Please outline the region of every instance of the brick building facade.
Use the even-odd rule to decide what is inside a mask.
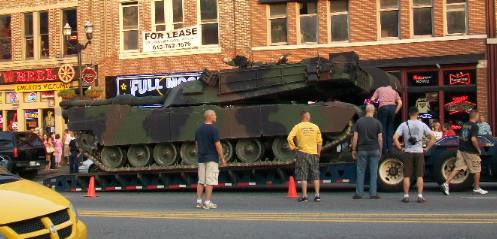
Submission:
[[[98,66],[98,86],[106,88],[107,97],[113,97],[118,91],[117,76],[133,76],[141,74],[152,74],[198,72],[206,68],[213,70],[229,68],[223,61],[238,55],[243,55],[254,61],[272,62],[285,53],[291,62],[299,61],[304,58],[317,56],[326,57],[331,53],[354,51],[358,53],[363,64],[378,66],[397,75],[401,80],[403,87],[402,95],[407,107],[428,102],[432,116],[450,122],[453,111],[447,110],[447,104],[459,101],[474,103],[486,115],[489,107],[486,52],[487,44],[487,22],[485,14],[487,1],[475,0],[363,0],[359,1],[329,0],[306,1],[302,3],[295,1],[267,0],[116,0],[105,1],[85,0],[16,1],[0,0],[3,7],[0,11],[0,23],[2,16],[10,16],[11,42],[11,58],[0,60],[0,72],[32,69],[57,68],[64,64],[77,64],[74,55],[64,54],[62,30],[65,9],[77,9],[78,36],[81,41],[85,39],[83,25],[86,20],[93,22],[94,30],[92,43],[83,53],[83,63]],[[195,26],[202,30],[204,44],[194,49],[175,50],[159,52],[144,52],[142,34],[150,31]],[[41,43],[34,44],[34,49],[42,51],[32,58],[26,59],[25,38],[25,13],[34,12],[34,23],[38,25],[42,11],[48,11],[48,56],[44,58]],[[54,108],[55,115],[61,115],[57,105],[60,98],[56,96],[51,107],[40,100],[38,108]],[[24,109],[22,105],[0,104],[5,117],[5,110]],[[2,97],[9,91],[13,90],[12,85],[1,85]],[[34,35],[41,35],[41,31],[35,30]],[[39,124],[44,124],[40,116]]]

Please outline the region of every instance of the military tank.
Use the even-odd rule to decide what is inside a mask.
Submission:
[[[104,100],[74,100],[61,102],[64,116],[67,121],[69,130],[76,132],[79,147],[90,157],[101,170],[113,172],[130,171],[191,169],[196,167],[196,149],[194,141],[194,132],[203,119],[203,112],[208,109],[214,110],[219,117],[216,125],[219,129],[225,157],[231,167],[259,167],[290,164],[293,158],[286,141],[286,136],[294,125],[299,122],[299,112],[308,110],[312,115],[312,121],[320,126],[325,144],[322,149],[330,154],[341,154],[340,146],[350,138],[353,121],[362,113],[358,107],[378,84],[396,84],[394,78],[386,73],[382,76],[376,78],[366,70],[359,66],[358,56],[353,52],[330,54],[329,59],[318,58],[306,59],[297,63],[288,63],[282,61],[272,64],[248,64],[228,70],[214,71],[204,70],[199,80],[184,83],[177,87],[169,90],[164,97],[150,97],[138,98],[127,95]],[[161,104],[158,108],[144,107],[153,104]]]

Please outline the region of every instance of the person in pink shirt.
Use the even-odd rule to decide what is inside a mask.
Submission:
[[[62,143],[61,138],[59,134],[56,134],[54,143],[55,149],[54,155],[55,157],[56,167],[59,168],[60,166],[61,161],[62,157]]]
[[[402,101],[397,91],[396,91],[389,85],[380,87],[376,90],[371,98],[371,101],[378,101],[379,105],[377,117],[381,123],[383,128],[383,141],[384,145],[383,150],[385,152],[391,152],[393,143],[394,123],[395,115],[399,112],[402,107]]]

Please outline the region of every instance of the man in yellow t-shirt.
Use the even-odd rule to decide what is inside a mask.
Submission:
[[[301,181],[302,191],[302,196],[297,200],[300,202],[308,202],[307,189],[307,180],[313,180],[315,193],[314,202],[320,202],[320,196],[319,191],[320,187],[319,176],[319,160],[322,147],[322,139],[320,130],[318,126],[310,122],[311,117],[310,113],[305,111],[300,114],[301,122],[293,127],[287,138],[290,149],[296,153],[296,157],[295,174],[296,180]],[[297,146],[295,143],[296,140]]]

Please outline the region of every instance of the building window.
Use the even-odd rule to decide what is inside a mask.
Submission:
[[[34,36],[33,31],[34,33],[33,22],[34,18],[33,17],[33,13],[25,13],[24,16],[24,54],[25,58],[33,58],[34,56]]]
[[[183,0],[162,0],[160,1],[154,1],[154,22],[155,28],[154,26],[155,31],[163,31],[177,29],[183,27]]]
[[[302,3],[300,3],[300,34],[301,40],[300,38],[301,43],[316,43],[317,41],[318,33],[317,28],[318,30],[317,7],[317,1],[305,1]]]
[[[121,6],[122,15],[121,24],[122,25],[121,32],[121,37],[122,49],[126,51],[129,50],[138,50],[138,2],[129,2],[127,3],[122,3]]]
[[[270,35],[271,43],[274,44],[283,43],[287,43],[287,3],[279,3],[277,4],[273,4],[269,5],[269,17]]]
[[[9,16],[0,16],[0,60],[9,60],[12,58],[11,45],[11,17]]]
[[[381,38],[399,37],[399,0],[380,0],[380,26]]]
[[[49,57],[49,25],[48,12],[44,11],[39,13],[39,31],[40,37],[39,36],[40,45],[40,55],[42,58],[47,57]]]
[[[433,5],[432,4],[432,0],[413,0],[413,35],[432,35],[432,25],[433,21],[432,14]]]
[[[75,9],[64,9],[63,11],[63,15],[62,28],[64,27],[67,22],[71,27],[72,31],[71,36],[76,36],[77,38],[78,33],[77,14],[77,10]],[[65,40],[63,41],[64,51],[63,49],[64,55],[72,55],[77,54],[77,51],[69,46],[67,41]]]
[[[345,41],[349,40],[349,17],[348,4],[348,0],[330,0],[330,24],[331,28],[330,31],[331,37],[331,41]]]
[[[218,34],[218,17],[217,4],[217,0],[200,0],[200,13],[202,33],[202,44],[207,45],[218,44],[219,39]]]
[[[447,34],[462,34],[466,33],[467,29],[467,23],[466,4],[466,0],[447,0],[446,8]]]

